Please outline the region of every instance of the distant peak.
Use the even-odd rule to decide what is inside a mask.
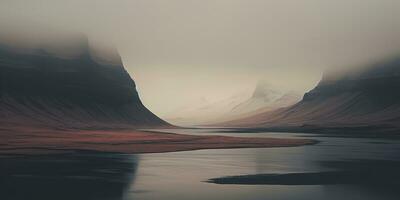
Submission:
[[[263,79],[258,81],[253,93],[252,97],[255,98],[263,98],[267,96],[271,95],[271,93],[276,93],[272,86],[267,80]]]

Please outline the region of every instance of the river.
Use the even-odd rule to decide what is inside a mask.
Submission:
[[[239,200],[252,200],[269,199],[273,200],[310,199],[380,200],[399,199],[400,193],[398,184],[400,160],[400,140],[377,138],[364,138],[329,136],[314,134],[288,133],[274,133],[270,132],[258,133],[234,132],[216,129],[178,129],[174,130],[156,130],[160,131],[202,135],[224,135],[246,137],[268,137],[309,138],[319,140],[319,144],[297,147],[201,150],[181,152],[134,155],[99,154],[85,153],[78,155],[47,155],[31,157],[5,157],[0,159],[1,179],[0,199],[9,200],[63,199],[80,200],[152,200],[156,199],[175,200],[218,200],[222,199]],[[219,184],[206,182],[210,179],[232,176],[276,174],[285,175],[294,173],[304,175],[294,180],[283,179],[274,184],[268,183],[253,185],[251,181],[246,184]],[[318,173],[331,171],[340,172],[355,172],[355,176],[347,176],[329,177]],[[317,174],[313,183],[307,179],[309,173]]]

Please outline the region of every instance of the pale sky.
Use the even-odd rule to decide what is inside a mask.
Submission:
[[[202,98],[216,101],[253,88],[258,79],[267,79],[273,84],[286,88],[302,91],[308,90],[317,84],[323,70],[329,68],[354,66],[398,53],[400,49],[400,0],[203,0],[43,0],[1,0],[0,5],[0,23],[1,27],[18,26],[26,30],[33,29],[39,24],[56,28],[84,32],[94,40],[113,44],[118,48],[125,66],[137,83],[140,95],[145,105],[154,112],[162,116],[175,109],[195,103]]]

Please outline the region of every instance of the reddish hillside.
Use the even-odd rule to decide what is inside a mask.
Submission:
[[[357,72],[350,73],[334,79],[330,78],[323,78],[316,88],[305,94],[302,101],[292,106],[280,109],[270,112],[266,112],[237,120],[224,123],[223,126],[240,127],[274,128],[293,129],[310,130],[314,129],[318,130],[325,129],[373,127],[382,130],[396,131],[400,129],[400,59],[396,59],[374,65]]]
[[[113,62],[99,62],[99,58],[92,56],[89,46],[85,43],[80,45],[83,49],[78,56],[68,58],[57,56],[40,49],[25,51],[18,51],[4,46],[0,48],[0,123],[7,124],[13,123],[43,125],[57,127],[96,128],[111,127],[165,127],[170,125],[151,113],[140,101],[134,82],[124,68],[119,58]]]

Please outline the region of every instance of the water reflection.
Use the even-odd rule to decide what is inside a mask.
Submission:
[[[316,135],[307,135],[322,142],[315,145],[281,148],[231,149],[206,150],[140,155],[140,164],[138,156],[109,154],[87,154],[55,156],[47,156],[0,158],[0,200],[65,200],[152,200],[157,199],[190,200],[218,200],[222,199],[239,200],[258,200],[263,199],[286,200],[301,200],[318,199],[335,200],[339,199],[348,200],[397,200],[400,195],[399,185],[400,175],[400,156],[400,140],[387,139],[323,137]],[[232,176],[258,174],[279,174],[284,175],[267,180],[274,184],[250,185],[243,184],[233,185],[207,183],[206,181],[214,178]],[[277,133],[254,133],[204,132],[204,130],[186,130],[176,130],[192,134],[224,134],[232,136],[283,137],[303,137],[305,134]]]
[[[117,200],[123,199],[127,190],[134,181],[139,158],[135,156],[108,154],[79,153],[81,154],[52,155],[32,156],[4,157],[0,159],[0,199],[11,200],[25,200],[29,199],[52,200]]]
[[[279,173],[257,174],[234,176],[230,176],[210,179],[208,182],[212,183],[223,184],[259,185],[328,185],[347,184],[358,185],[368,187],[372,186],[377,188],[383,185],[387,188],[390,186],[398,186],[400,183],[400,173],[398,170],[400,166],[400,162],[396,161],[366,160],[356,160],[352,161],[334,161],[324,162],[320,163],[336,170],[328,171],[309,172],[293,173]]]
[[[207,134],[222,134],[231,136],[256,137],[307,137],[319,140],[319,144],[299,147],[277,148],[240,149],[229,149],[209,150],[156,154],[146,154],[141,157],[140,168],[134,190],[145,190],[150,192],[127,196],[129,200],[139,200],[166,199],[183,200],[187,199],[200,200],[204,199],[217,200],[221,199],[240,200],[256,200],[263,199],[286,200],[299,200],[319,199],[334,200],[338,199],[349,200],[397,200],[400,195],[400,174],[399,170],[400,164],[400,140],[396,140],[381,138],[331,137],[323,137],[315,134],[267,133],[239,133],[215,130],[215,132],[204,132],[204,130],[184,130],[185,132],[198,135]],[[283,176],[265,176],[262,184],[243,183],[239,184],[213,184],[205,181],[222,177],[264,174],[270,175],[279,174]]]

